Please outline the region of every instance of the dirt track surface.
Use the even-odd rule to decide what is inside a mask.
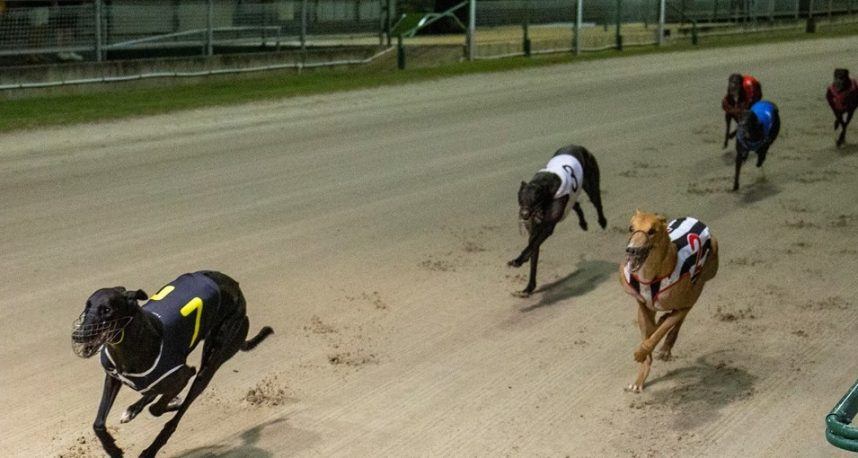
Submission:
[[[76,359],[69,347],[70,328],[90,292],[119,284],[152,292],[182,272],[205,268],[221,269],[239,280],[248,299],[252,332],[268,323],[277,333],[253,352],[239,354],[221,370],[204,396],[190,409],[162,456],[545,456],[586,455],[831,456],[836,451],[823,440],[823,417],[856,378],[858,183],[858,129],[845,149],[835,150],[831,118],[823,97],[832,69],[858,53],[858,39],[853,38],[629,58],[490,75],[470,76],[408,86],[205,110],[97,125],[8,134],[0,137],[0,228],[3,260],[0,287],[0,406],[0,456],[82,456],[101,452],[90,431],[104,378],[97,361]],[[709,224],[721,245],[721,268],[684,324],[671,362],[656,361],[645,393],[636,395],[622,391],[636,373],[632,353],[639,341],[634,302],[619,289],[615,267],[622,258],[628,218],[636,207],[675,216],[694,215]],[[599,230],[591,203],[582,203],[591,229],[583,233],[570,217],[544,246],[538,293],[526,300],[509,294],[523,287],[526,271],[505,266],[525,244],[515,221],[517,184],[541,168],[556,148],[571,142],[586,145],[600,160],[608,230]],[[764,95],[780,105],[784,125],[762,173],[746,165],[740,193],[729,193],[732,154],[720,150],[722,119],[719,103],[729,72],[750,71],[763,82]],[[118,423],[122,410],[138,396],[124,388],[108,420],[117,439],[133,457],[149,443],[164,422],[145,413],[125,426]]]

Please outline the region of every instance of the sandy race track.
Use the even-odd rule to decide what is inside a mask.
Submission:
[[[69,346],[70,327],[93,290],[119,284],[152,292],[184,271],[219,268],[240,281],[248,299],[252,332],[267,323],[277,334],[252,352],[239,354],[224,367],[202,398],[191,408],[162,456],[221,456],[831,456],[837,452],[824,441],[823,417],[858,375],[855,355],[858,294],[858,129],[838,151],[823,93],[835,64],[856,67],[857,38],[850,38],[620,59],[481,76],[92,125],[0,135],[0,228],[3,260],[0,287],[0,406],[0,456],[99,456],[91,429],[104,377],[97,361],[76,359]],[[721,269],[687,319],[670,363],[657,361],[644,394],[623,392],[637,370],[631,355],[638,342],[634,302],[620,290],[615,271],[623,255],[628,219],[635,207],[703,219],[721,242]],[[592,229],[585,233],[567,219],[543,248],[539,293],[522,300],[509,294],[524,286],[526,271],[505,266],[525,244],[516,223],[518,183],[541,167],[557,147],[573,142],[586,145],[600,160],[608,230],[599,230],[591,203],[582,203]],[[765,95],[780,105],[784,125],[762,173],[746,165],[740,193],[729,193],[732,154],[722,151],[720,99],[730,71],[750,71],[762,81]],[[122,426],[118,416],[138,396],[124,388],[109,418],[110,428],[131,457],[147,446],[164,422],[146,414]]]

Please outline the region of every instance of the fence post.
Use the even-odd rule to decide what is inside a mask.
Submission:
[[[529,27],[528,20],[527,19],[522,23],[523,31],[523,49],[525,57],[531,57],[531,42],[529,36]]]
[[[622,0],[617,0],[616,21],[616,35],[615,37],[617,50],[622,51],[623,47],[621,31],[622,6]]]
[[[306,52],[306,45],[307,23],[307,12],[308,0],[302,0],[301,9],[301,18],[300,41],[300,46],[302,53]]]
[[[476,4],[476,0],[469,0],[469,17],[467,42],[468,54],[468,60],[473,61],[476,56],[475,42]]]
[[[394,0],[387,0],[387,11],[386,20],[387,42],[387,46],[391,46],[391,32],[393,21],[393,16],[395,12],[394,9]]]
[[[806,29],[806,33],[815,33],[816,29],[813,7],[814,0],[809,0],[808,7],[807,20]]]
[[[400,33],[397,37],[397,66],[399,70],[404,70],[406,66],[406,59],[404,47],[403,42],[403,38]]]
[[[798,21],[800,17],[800,0],[795,0],[795,20]]]
[[[769,20],[770,26],[774,26],[774,11],[775,7],[774,2],[776,0],[769,0]]]
[[[206,56],[213,56],[213,0],[207,0],[207,21],[206,44]]]
[[[576,15],[574,29],[574,41],[573,46],[575,55],[579,55],[581,51],[581,42],[580,38],[582,19],[583,4],[583,0],[576,0]]]
[[[662,45],[664,43],[666,12],[666,0],[660,0],[659,12],[658,33],[657,41],[658,45]]]
[[[103,41],[102,32],[102,0],[95,0],[94,4],[95,16],[95,53],[96,61],[100,62],[103,60],[102,39]]]

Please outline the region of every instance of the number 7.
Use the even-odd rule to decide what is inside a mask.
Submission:
[[[197,339],[199,332],[203,307],[203,301],[198,297],[194,297],[180,309],[180,312],[183,317],[186,317],[195,311],[197,312],[194,330],[189,347],[193,346]]]

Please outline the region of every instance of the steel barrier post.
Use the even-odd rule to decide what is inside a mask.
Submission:
[[[666,5],[666,0],[660,0],[659,13],[658,34],[657,41],[658,45],[662,45],[664,43],[665,27]]]
[[[103,59],[103,54],[102,45],[103,41],[102,32],[102,0],[95,0],[94,4],[95,16],[95,53],[96,61],[101,62]]]
[[[622,51],[623,47],[621,31],[621,26],[622,4],[622,0],[617,0],[616,21],[616,35],[615,37],[617,50]]]
[[[213,0],[207,0],[207,19],[206,42],[206,56],[213,56],[213,40],[214,42],[213,33]]]
[[[528,23],[526,19],[522,24],[523,30],[523,44],[522,42],[524,54],[527,58],[531,56],[531,42],[529,36]]]
[[[306,51],[306,45],[307,23],[307,10],[308,0],[302,0],[301,13],[301,18],[300,41],[300,46],[302,53]]]
[[[397,66],[399,70],[404,70],[406,66],[406,59],[404,47],[403,42],[403,38],[400,33],[397,37]]]
[[[580,37],[582,20],[583,0],[576,0],[576,15],[574,29],[574,41],[573,46],[575,55],[579,55],[581,51],[581,42]]]
[[[475,39],[476,10],[476,0],[469,0],[469,18],[467,40],[468,60],[472,61],[476,58]]]

